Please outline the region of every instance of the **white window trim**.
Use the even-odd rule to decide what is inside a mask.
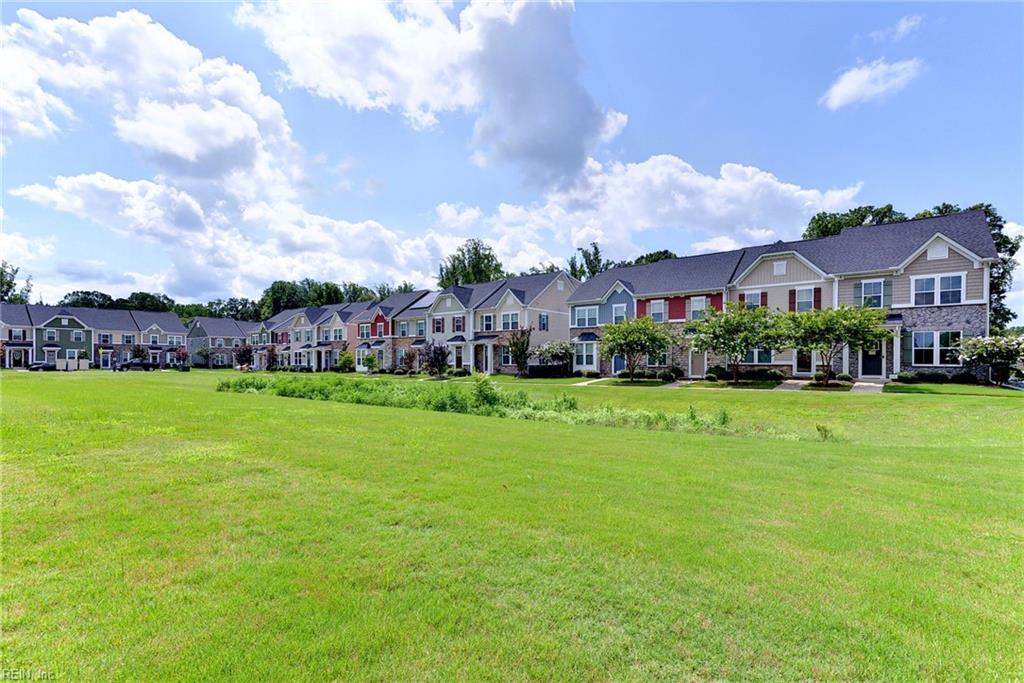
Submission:
[[[648,301],[647,312],[649,317],[656,322],[668,322],[668,304],[666,299],[653,299]],[[660,311],[661,317],[660,321],[654,318],[654,305],[659,303],[662,310]]]
[[[588,305],[584,306],[578,306],[574,307],[573,312],[572,327],[576,328],[581,327],[594,327],[600,325],[599,313],[600,307],[596,305]],[[593,319],[596,322],[592,325],[587,322],[590,318],[589,312],[593,310],[594,314]],[[578,324],[581,311],[583,314],[584,324]]]
[[[761,348],[760,350],[766,351],[771,355],[771,360],[765,361],[758,360],[758,348],[752,349],[753,355],[753,360],[748,363],[745,359],[741,360],[740,364],[745,365],[775,365],[775,351],[767,348]]]
[[[408,321],[399,321],[398,326],[399,337],[408,337]]]
[[[763,290],[753,290],[744,292],[744,307],[751,308],[750,304],[752,296],[757,296],[758,305],[753,307],[754,308],[762,307],[762,297],[766,297],[767,293]]]
[[[538,331],[550,331],[550,316],[546,313],[538,313]]]
[[[612,311],[612,321],[613,323],[617,322],[616,318],[620,317],[619,311],[621,310],[621,318],[625,322],[627,314],[627,303],[613,303],[611,307]]]
[[[79,352],[79,349],[65,349],[65,360],[77,360]]]
[[[772,266],[772,276],[783,276],[787,274],[787,260],[774,260]]]
[[[969,303],[966,296],[967,282],[967,271],[950,272],[911,276],[910,298],[909,307],[953,306],[962,305]],[[941,277],[954,277],[958,275],[961,279],[960,293],[961,292],[960,302],[952,303],[941,303]],[[916,282],[919,280],[927,280],[929,279],[934,280],[934,303],[930,304],[916,304]]]
[[[814,287],[803,287],[801,288],[795,288],[794,309],[795,312],[802,312],[800,308],[801,299],[800,294],[802,292],[810,292],[810,300],[809,298],[810,307],[803,312],[814,310]]]
[[[950,333],[955,332],[959,334],[961,343],[962,344],[964,337],[963,330],[913,330],[910,332],[912,341],[911,348],[911,365],[915,367],[962,367],[963,363],[959,361],[955,363],[943,363],[939,362],[941,357],[941,348],[952,348],[950,347],[940,347],[940,335],[943,333]],[[932,340],[933,362],[929,364],[916,363],[916,352],[917,348],[914,342],[916,334],[932,334]]]
[[[576,342],[573,357],[574,368],[581,369],[597,369],[599,362],[597,343],[592,342]],[[580,354],[576,351],[580,346],[584,347],[583,355],[584,362],[580,363],[576,360]],[[591,353],[592,359],[590,363],[586,362],[587,351],[585,350],[588,345],[594,348]]]
[[[45,333],[45,341],[50,342],[56,342],[58,338],[57,330],[53,329],[47,329]]]
[[[481,331],[487,332],[494,331],[494,318],[493,314],[481,314]]]
[[[868,284],[873,284],[877,283],[881,285],[881,289],[879,296],[880,305],[876,307],[873,306],[865,308],[880,309],[884,308],[885,286],[885,278],[873,278],[869,279],[860,280],[861,288],[861,300],[856,304],[861,307],[864,307],[864,286]],[[813,292],[812,294],[812,307],[813,305]]]
[[[507,312],[501,314],[501,331],[510,331],[519,329],[519,312]],[[513,328],[513,318],[515,325]],[[506,318],[507,320],[507,326],[506,326]]]
[[[702,296],[697,296],[689,298],[689,311],[687,312],[688,320],[692,321],[701,319],[694,317],[694,312],[699,310],[703,314],[707,310],[709,303],[711,297],[704,295]],[[694,305],[697,301],[701,302],[701,306],[699,308]]]

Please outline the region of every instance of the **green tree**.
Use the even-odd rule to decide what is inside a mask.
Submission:
[[[492,248],[479,239],[470,239],[458,248],[455,253],[443,260],[439,267],[438,284],[439,288],[446,288],[452,286],[487,282],[501,279],[505,277],[505,270]]]
[[[529,359],[531,355],[530,340],[532,331],[532,327],[523,327],[508,332],[504,334],[504,344],[508,349],[513,362],[516,366],[517,370],[517,377],[524,377],[528,374],[529,366]]]
[[[779,313],[766,307],[749,308],[735,302],[728,302],[722,312],[712,308],[706,310],[702,319],[693,323],[689,330],[693,349],[702,352],[712,352],[726,358],[727,364],[732,369],[732,382],[737,383],[739,379],[739,366],[749,351],[760,348],[776,350],[782,345],[779,323]]]
[[[16,304],[25,304],[29,303],[32,287],[31,276],[27,277],[21,288],[17,288],[17,279],[20,269],[4,260],[0,264],[0,302]]]
[[[666,249],[660,250],[643,254],[632,260],[620,261],[615,267],[625,267],[639,265],[644,265],[658,262],[663,260],[679,258],[674,252]]]
[[[1022,237],[1011,237],[1004,232],[1005,220],[991,204],[983,203],[969,206],[966,211],[980,210],[984,212],[998,255],[998,261],[992,264],[990,271],[990,324],[993,329],[998,330],[1002,329],[1016,318],[1016,314],[1006,305],[1005,298],[1012,286],[1014,269],[1016,265],[1015,256],[1022,244]],[[919,213],[914,218],[922,218],[959,213],[963,210],[956,204],[944,203]]]
[[[92,290],[75,290],[67,294],[58,301],[57,306],[78,307],[83,307],[101,309],[109,309],[114,307],[114,298],[103,292]]]
[[[175,306],[175,312],[186,326],[196,317],[203,316],[212,316],[216,317],[210,308],[210,304],[194,303],[180,303]]]
[[[369,353],[364,356],[362,364],[369,374],[373,374],[374,371],[378,369],[378,359],[374,353]]]
[[[234,361],[236,366],[251,366],[254,358],[254,352],[252,346],[244,342],[242,345],[234,349]]]
[[[892,333],[884,328],[886,314],[884,310],[842,306],[834,309],[818,309],[800,313],[792,312],[784,314],[781,326],[781,338],[786,347],[817,352],[826,373],[826,384],[830,383],[833,373],[833,364],[845,348],[861,348],[875,342],[883,343],[887,339],[892,337]]]
[[[559,365],[563,366],[567,374],[572,362],[575,351],[574,345],[567,340],[552,340],[541,345],[536,351],[536,355],[543,363]]]
[[[422,366],[426,368],[429,374],[434,376],[441,377],[445,374],[448,368],[448,364],[449,352],[446,345],[429,342],[421,349]]]
[[[145,358],[147,354],[146,350],[139,344],[135,344],[131,346],[130,355],[132,359],[140,360]]]
[[[845,228],[868,225],[879,225],[907,221],[907,216],[901,212],[895,210],[891,204],[879,207],[868,205],[856,207],[845,212],[821,212],[813,216],[803,234],[803,239],[812,239],[837,235]]]
[[[664,325],[654,322],[649,316],[603,326],[601,333],[600,350],[602,358],[609,359],[616,355],[624,359],[631,383],[635,380],[635,373],[645,357],[661,355],[678,340]]]
[[[277,280],[265,289],[259,301],[260,312],[263,319],[269,318],[284,310],[306,306],[308,292],[297,283],[289,281]]]
[[[162,293],[136,292],[132,292],[127,298],[119,298],[114,301],[113,308],[155,312],[166,312],[173,311],[176,305],[173,299]]]
[[[345,373],[350,372],[354,372],[355,368],[355,359],[352,353],[348,351],[339,352],[336,362],[336,368],[341,372]]]
[[[591,278],[599,273],[609,269],[615,265],[612,261],[604,259],[601,253],[599,245],[595,242],[591,242],[589,248],[581,247],[577,249],[577,254],[569,258],[569,270],[571,275],[577,279],[584,280]]]
[[[1009,378],[1011,368],[1024,362],[1024,337],[1013,335],[986,337],[973,337],[962,340],[959,354],[962,361],[970,367],[989,367],[993,381],[999,384],[1005,383]]]
[[[373,290],[363,285],[353,282],[344,282],[340,285],[342,292],[342,296],[341,303],[351,303],[369,301],[376,301],[376,295]]]
[[[546,262],[548,263],[543,263],[537,266],[531,266],[529,270],[519,274],[522,276],[539,274],[560,272],[563,269],[552,262]]]
[[[306,278],[298,283],[301,289],[305,291],[306,295],[304,305],[317,307],[334,304],[344,303],[344,293],[342,289],[338,284],[328,281],[322,282]]]

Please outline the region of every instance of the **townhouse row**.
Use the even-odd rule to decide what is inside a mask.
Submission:
[[[256,369],[273,364],[319,371],[333,369],[341,352],[353,351],[357,370],[366,370],[365,359],[372,354],[381,368],[399,367],[405,358],[431,343],[447,346],[450,366],[485,372],[507,372],[515,370],[506,342],[509,331],[529,326],[533,347],[554,340],[571,340],[575,350],[573,369],[611,374],[625,368],[623,358],[601,358],[602,326],[644,315],[680,331],[711,309],[721,310],[728,301],[795,312],[846,305],[883,309],[892,335],[887,342],[845,352],[833,370],[864,378],[888,378],[903,370],[962,371],[956,350],[963,338],[989,334],[989,270],[998,257],[984,213],[975,211],[884,226],[851,227],[835,237],[784,242],[611,269],[582,282],[563,272],[536,274],[477,284],[396,294],[382,301],[289,309],[259,323],[196,317],[185,331],[173,315],[32,306],[2,308],[0,329],[8,340],[6,365],[87,347],[97,367],[104,367],[104,352],[117,350],[100,345],[99,333],[164,340],[168,327],[183,333],[194,363],[231,367],[237,346],[252,345]],[[815,353],[799,350],[751,349],[743,363],[745,369],[771,367],[793,376],[812,375],[820,366]],[[680,345],[646,361],[650,369],[680,368],[688,376],[700,376],[723,359]],[[81,342],[59,335],[49,342],[55,320]],[[167,362],[166,349],[157,344],[150,347],[153,357]],[[110,315],[133,325],[121,334]],[[20,314],[25,324],[9,323]]]
[[[0,303],[0,338],[3,344],[3,368],[26,368],[37,362],[64,368],[71,362],[77,367],[77,361],[87,361],[92,367],[111,368],[117,363],[130,360],[133,347],[142,346],[147,361],[154,365],[165,367],[177,364],[177,350],[183,346],[187,331],[178,317],[172,313]]]

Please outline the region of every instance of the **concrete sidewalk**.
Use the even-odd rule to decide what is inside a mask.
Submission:
[[[808,380],[792,379],[787,379],[772,389],[776,391],[797,391],[801,390],[803,386],[807,385],[809,382]]]
[[[879,382],[875,382],[857,381],[851,389],[851,393],[882,393],[884,384]]]

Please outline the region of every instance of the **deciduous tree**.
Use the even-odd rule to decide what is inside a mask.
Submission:
[[[846,348],[862,348],[872,343],[882,343],[893,334],[884,328],[886,314],[884,310],[842,306],[834,309],[818,309],[800,313],[792,312],[784,314],[781,329],[781,337],[786,347],[817,352],[824,368],[827,384],[832,380],[834,362]]]
[[[624,359],[631,383],[635,380],[635,372],[641,365],[644,358],[664,354],[670,346],[679,340],[662,324],[656,323],[649,317],[644,317],[606,325],[601,330],[600,350],[601,356],[607,360],[617,355]]]
[[[532,331],[532,327],[523,327],[504,333],[504,343],[508,350],[513,362],[516,366],[517,370],[517,377],[524,377],[528,374],[529,366],[529,359],[531,355],[530,340]]]
[[[710,308],[706,310],[702,319],[693,323],[689,331],[694,349],[701,352],[710,351],[726,358],[727,364],[731,368],[733,384],[739,381],[739,366],[749,351],[760,348],[777,349],[781,346],[781,332],[779,324],[779,313],[766,307],[749,308],[735,302],[728,302],[723,311]]]
[[[1002,335],[1004,336],[974,337],[965,339],[961,342],[960,357],[963,363],[971,367],[990,367],[992,380],[1001,385],[1008,380],[1011,368],[1024,362],[1024,337],[1013,335]]]
[[[470,239],[458,248],[455,253],[443,260],[439,267],[438,286],[444,288],[451,286],[487,282],[501,279],[505,277],[505,270],[492,248],[479,239]]]

